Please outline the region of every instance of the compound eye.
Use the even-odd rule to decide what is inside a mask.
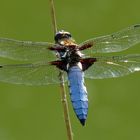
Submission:
[[[62,39],[62,34],[57,34],[55,37],[55,41],[57,41],[61,39]]]
[[[71,38],[72,37],[71,34],[66,34],[67,37]]]

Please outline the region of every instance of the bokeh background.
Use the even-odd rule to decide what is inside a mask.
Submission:
[[[69,102],[70,114],[74,136],[74,140],[139,140],[140,138],[140,73],[136,73],[125,77],[115,79],[93,80],[86,80],[86,83],[89,94],[89,112],[87,121],[85,127],[82,127],[74,113],[70,101]],[[30,87],[22,85],[14,85],[0,82],[0,140],[67,140],[66,131],[63,116],[62,106],[60,98],[60,92],[59,85],[53,85],[38,87]],[[90,38],[93,37],[109,34],[117,31],[133,24],[140,23],[140,0],[68,0],[70,1],[63,0],[55,1],[56,12],[57,18],[57,22],[59,29],[63,29],[71,32],[78,43]],[[21,40],[44,41],[53,42],[53,33],[51,24],[49,0],[5,0],[0,0],[0,36],[10,38]],[[122,53],[140,53],[140,44]]]

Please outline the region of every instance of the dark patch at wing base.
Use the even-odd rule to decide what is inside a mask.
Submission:
[[[94,64],[95,61],[96,63],[97,59],[95,58],[84,58],[86,59],[81,59],[80,61],[82,64],[83,71],[87,70],[92,64]]]
[[[94,42],[90,43],[88,43],[81,46],[79,48],[80,51],[90,48],[93,46]]]
[[[66,71],[68,71],[67,68],[67,63],[65,61],[57,60],[58,61],[53,61],[49,63],[52,65],[54,65],[61,70],[68,72]]]

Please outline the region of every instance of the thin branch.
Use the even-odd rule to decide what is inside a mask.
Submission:
[[[55,12],[54,4],[53,0],[50,0],[51,12],[52,22],[54,33],[54,35],[57,31],[56,17]]]
[[[63,71],[60,70],[59,78],[60,80],[61,96],[62,104],[63,106],[64,118],[66,126],[68,140],[73,140],[73,136],[71,124],[69,114],[68,104],[66,96],[66,93],[64,81],[64,76]],[[55,11],[54,4],[53,0],[50,0],[51,8],[52,26],[53,24],[54,35],[57,31],[57,27],[56,20]]]
[[[66,92],[64,83],[64,79],[63,72],[60,72],[60,78],[61,84],[60,82],[61,92],[61,97],[63,108],[65,122],[67,131],[67,134],[68,140],[73,140],[73,136],[71,124],[69,114],[68,104],[66,96]]]

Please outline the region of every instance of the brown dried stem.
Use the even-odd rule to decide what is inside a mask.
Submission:
[[[60,80],[61,98],[63,107],[64,117],[64,119],[66,126],[68,140],[73,140],[73,136],[71,124],[69,114],[68,104],[66,96],[66,92],[65,88],[64,79],[63,71],[60,70],[59,78]],[[55,11],[54,4],[53,0],[50,0],[51,8],[52,26],[53,24],[54,35],[57,31],[57,27],[56,20]]]

